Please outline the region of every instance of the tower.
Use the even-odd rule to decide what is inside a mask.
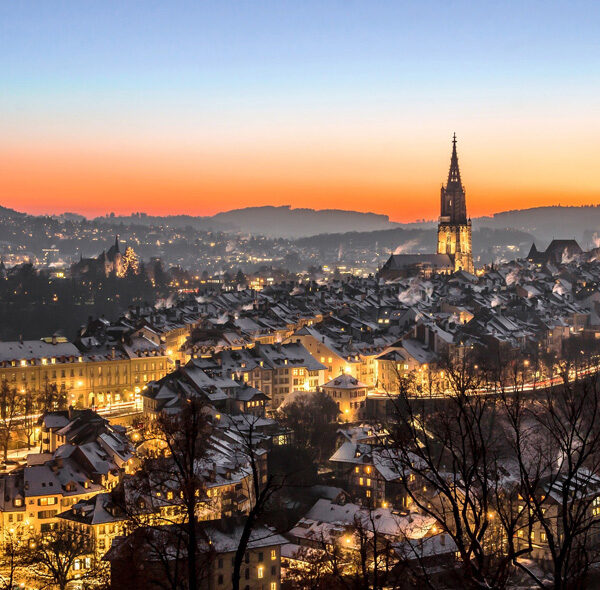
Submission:
[[[441,213],[438,226],[438,254],[447,254],[453,259],[455,271],[464,270],[470,273],[474,272],[472,252],[472,235],[471,220],[467,218],[465,192],[461,180],[456,147],[456,134],[454,134],[452,142],[453,146],[449,172],[446,186],[441,186]]]

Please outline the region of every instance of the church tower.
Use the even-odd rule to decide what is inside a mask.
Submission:
[[[473,274],[474,270],[472,251],[472,235],[471,220],[467,218],[465,191],[461,182],[456,145],[456,133],[453,137],[453,146],[449,173],[446,186],[441,188],[441,213],[438,228],[438,254],[448,254],[454,262],[454,271],[464,270]]]

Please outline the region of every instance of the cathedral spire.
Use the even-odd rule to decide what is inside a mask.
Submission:
[[[461,180],[456,146],[457,142],[455,132],[452,139],[452,152],[449,172],[446,186],[441,189],[441,217],[446,219],[452,223],[465,223],[467,220],[465,195]]]
[[[448,187],[453,183],[457,183],[460,187],[461,183],[460,174],[456,145],[457,144],[456,133],[454,133],[452,141],[453,145],[451,160],[448,178]]]
[[[471,232],[471,223],[467,217],[465,192],[461,181],[456,144],[458,143],[454,132],[452,140],[452,152],[447,184],[441,188],[441,208],[440,221],[438,227],[438,253],[450,255],[454,262],[455,270],[464,270],[473,273],[473,266]]]

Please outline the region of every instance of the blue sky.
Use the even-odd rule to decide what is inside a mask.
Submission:
[[[512,141],[530,144],[533,136],[538,134],[540,151],[554,135],[579,154],[584,154],[598,128],[600,56],[600,2],[244,2],[4,2],[0,7],[0,67],[3,73],[3,90],[0,94],[0,146],[5,151],[41,150],[46,145],[92,150],[110,144],[130,152],[160,143],[172,149],[210,143],[224,154],[260,143],[278,152],[300,150],[316,143],[332,151],[365,149],[367,159],[378,150],[402,150],[403,142],[425,151],[436,136],[440,147],[431,147],[431,157],[437,167],[446,156],[448,135],[456,129],[475,155],[488,147],[490,161]],[[532,184],[535,179],[525,177],[516,190]],[[11,200],[17,184],[3,187]],[[553,162],[560,158],[553,147],[547,157]],[[565,190],[571,187],[567,178],[557,180]],[[572,186],[588,194],[593,187]],[[40,162],[40,173],[47,169],[48,162]],[[33,196],[28,188],[22,196]],[[366,169],[365,174],[382,172]]]

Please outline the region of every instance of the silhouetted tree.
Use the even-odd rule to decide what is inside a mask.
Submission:
[[[21,553],[21,562],[27,569],[27,575],[45,587],[57,586],[60,590],[65,590],[71,581],[93,576],[95,563],[93,561],[94,547],[90,536],[83,532],[65,528],[56,528],[43,534],[30,536],[24,544]],[[76,569],[76,562],[88,558],[90,567]]]
[[[202,461],[209,447],[212,427],[206,405],[197,398],[189,398],[182,409],[174,414],[161,414],[151,422],[146,435],[146,447],[153,450],[143,459],[140,469],[120,490],[119,504],[127,517],[129,528],[140,529],[146,543],[161,560],[165,570],[165,578],[171,582],[173,589],[183,587],[189,590],[196,590],[207,571],[206,539],[199,537],[198,515],[207,501]]]
[[[22,407],[20,395],[15,387],[10,387],[7,381],[4,379],[0,385],[0,442],[2,449],[4,462],[8,460],[8,450],[10,439],[17,427],[19,415]]]

